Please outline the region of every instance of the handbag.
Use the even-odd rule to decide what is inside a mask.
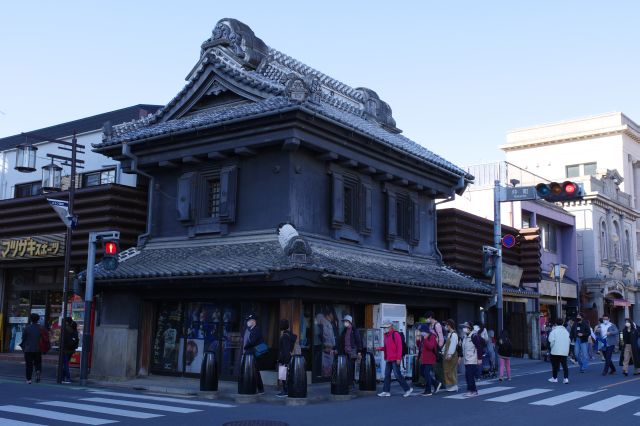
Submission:
[[[278,379],[284,381],[288,380],[287,379],[287,375],[288,369],[286,365],[279,365],[278,372]]]
[[[256,357],[260,357],[268,352],[269,348],[266,344],[265,342],[259,344],[254,347],[254,353]]]

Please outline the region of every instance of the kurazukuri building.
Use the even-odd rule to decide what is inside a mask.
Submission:
[[[406,305],[407,314],[401,321],[410,324],[431,308],[442,319],[475,320],[491,294],[492,287],[444,266],[436,246],[435,201],[463,192],[473,176],[402,135],[389,106],[371,89],[350,87],[266,45],[248,26],[234,19],[223,19],[216,24],[212,36],[202,44],[199,60],[188,75],[185,87],[163,108],[151,117],[118,126],[105,126],[103,140],[94,149],[121,162],[126,172],[150,175],[150,237],[112,272],[98,268],[95,286],[100,297],[92,375],[198,374],[204,350],[217,353],[221,377],[233,377],[237,371],[245,315],[254,312],[271,349],[277,346],[279,318],[289,318],[315,380],[325,380],[330,374],[332,353],[345,313],[353,315],[357,328],[373,328],[373,305],[386,302]]]

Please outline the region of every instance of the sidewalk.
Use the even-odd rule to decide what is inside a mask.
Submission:
[[[199,379],[180,377],[149,375],[151,376],[133,378],[125,380],[94,380],[90,379],[88,385],[92,387],[98,387],[119,388],[125,390],[148,391],[153,392],[187,396],[211,397],[210,393],[199,391],[200,384]],[[550,363],[538,360],[511,358],[512,374],[515,377],[549,372],[551,368]],[[13,381],[24,381],[24,363],[20,357],[5,357],[0,359],[0,379],[5,379]],[[312,403],[331,400],[330,383],[309,383],[307,402]],[[237,393],[237,382],[231,381],[220,381],[217,398],[225,400],[234,400]],[[56,356],[54,361],[43,363],[42,381],[45,383],[56,384]],[[259,402],[285,403],[286,398],[279,398],[275,396],[278,392],[276,386],[265,384],[266,393],[258,398]],[[72,381],[77,383],[80,370],[76,368],[71,368]],[[601,369],[602,363],[599,359],[590,363],[591,368]],[[459,373],[459,382],[464,388],[464,375]],[[357,393],[359,397],[374,396],[370,393],[363,394]],[[618,359],[615,355],[614,363],[618,369]],[[570,368],[576,367],[570,364]]]

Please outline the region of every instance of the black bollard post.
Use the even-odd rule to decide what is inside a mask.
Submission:
[[[363,355],[360,364],[359,389],[361,391],[376,391],[376,380],[375,359],[373,353],[366,351]]]
[[[349,368],[347,355],[339,355],[334,358],[332,369],[331,394],[336,395],[349,395],[349,377],[348,370]]]
[[[416,355],[412,357],[412,383],[414,384],[418,384],[422,381],[421,380],[420,361],[418,355]]]
[[[253,354],[243,354],[241,362],[239,379],[238,380],[238,394],[245,395],[253,395],[257,393],[257,383],[255,358]]]
[[[300,355],[293,355],[289,364],[289,370],[287,379],[288,395],[289,398],[307,398],[307,376],[304,356]]]
[[[218,391],[218,377],[216,357],[214,352],[205,352],[202,362],[200,376],[200,391]]]

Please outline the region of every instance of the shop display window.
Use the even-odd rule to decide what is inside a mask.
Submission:
[[[357,321],[352,306],[340,304],[314,304],[313,331],[313,365],[312,370],[314,379],[327,380],[331,378],[333,359],[335,354],[337,342],[341,332],[344,328],[342,318],[348,314],[353,316],[355,321]]]
[[[178,372],[178,360],[181,324],[182,316],[182,304],[179,302],[161,302],[158,308],[158,313],[156,323],[156,329],[154,337],[151,364],[152,369],[156,371],[173,372]]]

